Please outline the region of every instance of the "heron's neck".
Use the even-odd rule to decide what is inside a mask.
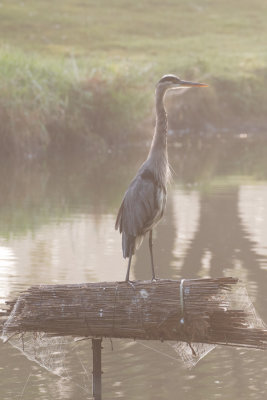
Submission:
[[[165,157],[167,160],[167,116],[164,105],[164,99],[165,91],[157,89],[156,94],[156,123],[155,130],[150,150],[149,157]]]
[[[157,89],[156,94],[156,123],[155,130],[150,150],[148,157],[149,162],[152,167],[157,180],[165,189],[170,176],[170,172],[168,160],[167,147],[167,115],[164,106],[164,100],[165,90]]]

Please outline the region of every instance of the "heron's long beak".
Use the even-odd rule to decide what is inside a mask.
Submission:
[[[204,83],[200,83],[188,81],[182,81],[179,83],[179,87],[189,88],[194,87],[208,87],[208,85]]]

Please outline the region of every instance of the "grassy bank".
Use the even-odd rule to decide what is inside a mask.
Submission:
[[[0,102],[1,133],[0,140],[1,154],[18,156],[23,154],[27,157],[36,157],[45,153],[58,152],[79,151],[83,148],[92,152],[104,150],[108,147],[116,145],[117,141],[131,140],[131,135],[136,131],[137,121],[144,117],[145,93],[139,91],[138,85],[132,85],[132,79],[125,70],[111,71],[107,69],[94,69],[91,64],[86,71],[79,67],[74,59],[69,60],[49,58],[43,59],[39,54],[29,55],[16,49],[4,47],[0,51],[0,85],[1,89]]]
[[[163,73],[170,72],[192,79],[201,79],[211,83],[211,88],[202,93],[188,92],[183,99],[186,105],[182,107],[175,101],[170,104],[172,125],[176,129],[175,123],[178,107],[180,111],[179,123],[182,129],[198,127],[205,131],[207,124],[216,128],[227,127],[263,129],[265,117],[267,73],[266,24],[267,3],[257,0],[253,2],[246,0],[217,2],[209,0],[188,2],[184,0],[163,2],[154,0],[133,4],[130,0],[94,1],[59,0],[53,3],[43,0],[22,2],[17,0],[3,0],[0,9],[0,154],[21,155],[32,157],[53,152],[86,149],[93,152],[133,140],[144,134],[139,125],[152,108],[154,83]]]

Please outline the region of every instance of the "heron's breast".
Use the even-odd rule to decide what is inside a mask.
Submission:
[[[166,190],[160,187],[157,188],[157,189],[155,201],[156,203],[156,212],[154,216],[153,221],[151,221],[151,224],[150,229],[152,229],[160,221],[163,216],[165,210],[166,204]]]
[[[165,210],[166,204],[166,190],[165,190],[162,188],[158,188],[157,193],[157,198],[158,208],[157,217],[158,215],[161,219]]]

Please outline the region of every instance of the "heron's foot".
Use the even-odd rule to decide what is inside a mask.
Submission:
[[[156,275],[152,274],[152,277],[151,282],[155,282],[160,281],[160,278],[156,278]]]
[[[124,281],[128,284],[135,290],[134,281],[130,281],[129,279]]]

